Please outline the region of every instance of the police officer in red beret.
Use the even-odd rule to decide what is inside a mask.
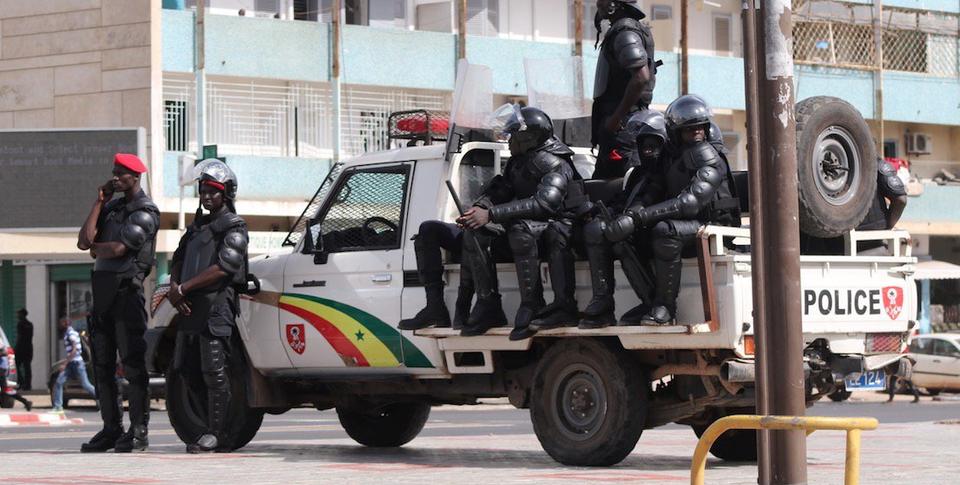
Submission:
[[[156,233],[159,225],[159,209],[141,188],[141,177],[148,169],[136,155],[119,153],[114,156],[113,177],[98,188],[98,196],[78,235],[78,249],[89,250],[95,261],[92,277],[94,308],[90,327],[93,348],[94,374],[104,428],[80,448],[84,452],[103,452],[114,448],[116,452],[144,451],[148,445],[147,432],[149,413],[148,378],[145,363],[146,344],[144,337],[147,321],[147,315],[142,285],[154,262]],[[128,385],[130,429],[124,432],[115,376],[118,351]],[[123,197],[113,198],[115,193],[122,193]]]

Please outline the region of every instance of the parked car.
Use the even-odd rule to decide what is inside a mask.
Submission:
[[[12,397],[15,393],[18,386],[16,364],[14,348],[12,344],[5,334],[2,328],[0,328],[0,349],[5,349],[4,354],[0,358],[6,358],[8,361],[8,369],[5,382],[0,382],[0,408],[10,408],[14,406],[14,401]]]
[[[943,391],[960,392],[960,333],[941,333],[935,334],[919,335],[913,339],[909,346],[910,355],[915,359],[912,374],[912,383],[916,386],[925,388],[929,394],[935,395]]]
[[[157,370],[156,366],[151,365],[153,361],[152,355],[159,339],[165,328],[148,329],[145,335],[147,346],[146,360],[149,380],[150,399],[165,399],[166,388],[164,374],[165,367],[161,370]],[[69,379],[64,386],[62,404],[65,409],[71,399],[93,399],[81,386],[77,380]],[[86,367],[88,377],[95,386],[99,384],[94,379],[94,375],[89,334],[86,329],[78,330],[82,341],[82,354]],[[48,388],[52,401],[53,397],[53,387],[61,371],[65,359],[60,359],[51,365],[48,380]],[[122,396],[126,400],[127,381],[124,376],[122,366],[118,361],[116,375]]]

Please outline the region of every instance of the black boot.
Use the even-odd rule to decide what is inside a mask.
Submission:
[[[507,325],[507,319],[503,311],[502,306],[501,297],[497,292],[485,298],[479,298],[460,333],[461,336],[474,336],[481,335],[491,328],[500,327]]]
[[[618,324],[614,313],[615,305],[614,300],[612,296],[595,296],[583,311],[583,316],[580,320],[578,325],[580,329],[595,329]]]
[[[543,330],[561,327],[562,326],[573,326],[577,325],[579,319],[578,317],[576,301],[555,301],[538,312],[537,317],[531,323],[532,330]]]
[[[537,312],[537,309],[526,304],[521,304],[521,305],[517,312],[514,324],[514,328],[509,335],[509,340],[514,341],[523,340],[531,337],[536,334],[537,330],[531,327],[531,322]]]
[[[458,296],[456,301],[452,327],[455,330],[461,330],[466,324],[470,314],[474,292],[473,288],[461,286],[458,290]]]
[[[645,315],[651,310],[651,306],[642,302],[622,315],[617,325],[620,326],[640,325]]]
[[[654,262],[656,282],[656,293],[653,306],[641,319],[641,325],[671,325],[675,323],[675,315],[676,301],[679,291],[682,265],[682,261],[668,261],[657,259]]]
[[[134,451],[145,451],[149,445],[148,436],[148,431],[146,425],[137,425],[132,427],[117,440],[115,444],[115,452],[120,453],[126,453]]]
[[[97,433],[88,442],[81,444],[81,452],[87,453],[92,452],[105,452],[114,448],[118,440],[124,434],[122,428],[113,430],[104,429]]]
[[[427,290],[427,305],[422,309],[412,318],[401,320],[398,326],[399,330],[415,330],[434,326],[439,328],[451,326],[450,316],[442,298],[442,286],[440,286],[439,291],[431,288]],[[439,293],[439,295],[431,295],[432,292]]]

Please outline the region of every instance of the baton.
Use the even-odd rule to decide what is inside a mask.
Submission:
[[[483,268],[488,268],[487,261],[487,256],[486,252],[475,235],[475,231],[465,226],[464,225],[464,230],[473,232],[474,236],[469,238],[473,243],[481,264]],[[452,182],[448,179],[445,183],[450,194],[457,208],[459,214],[463,216],[466,212],[455,188]]]
[[[645,303],[650,303],[652,300],[652,289],[654,285],[653,277],[648,269],[642,262],[632,246],[625,240],[613,243],[613,246],[620,250],[621,256],[621,262],[628,281],[636,294]],[[608,222],[612,222],[612,215],[607,207],[602,200],[597,202],[600,212],[601,217]]]

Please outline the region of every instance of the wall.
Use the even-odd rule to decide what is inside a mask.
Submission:
[[[235,172],[239,181],[238,200],[283,200],[306,201],[315,193],[329,170],[330,160],[303,158],[289,158],[228,155],[226,159],[228,164]],[[177,178],[179,152],[165,152],[164,159],[163,195],[171,198],[180,196]],[[193,196],[193,187],[187,187],[187,197]],[[191,212],[196,207],[188,207],[186,211]]]

